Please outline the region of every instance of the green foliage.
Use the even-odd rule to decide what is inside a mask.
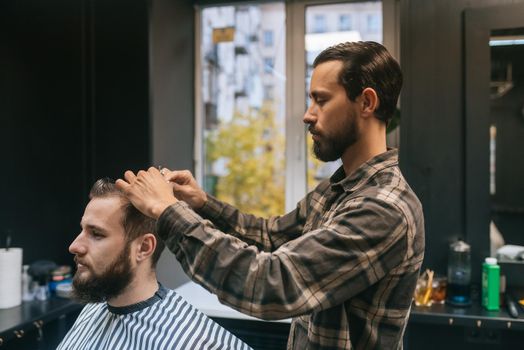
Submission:
[[[285,196],[284,185],[285,178],[284,173],[284,139],[282,126],[276,124],[273,110],[267,104],[259,110],[253,110],[247,115],[236,113],[229,122],[219,124],[217,129],[209,132],[206,138],[207,152],[206,164],[211,164],[219,160],[224,162],[227,174],[216,177],[216,182],[214,195],[221,200],[233,204],[241,210],[258,216],[279,215],[284,213]]]
[[[397,108],[396,108],[392,118],[387,126],[386,132],[387,134],[394,130],[399,126],[400,122],[400,110]]]

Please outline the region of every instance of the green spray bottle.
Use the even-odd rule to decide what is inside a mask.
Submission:
[[[487,257],[485,261],[482,266],[482,304],[485,309],[490,310],[499,310],[500,306],[499,296],[500,280],[500,267],[497,263],[497,258]]]

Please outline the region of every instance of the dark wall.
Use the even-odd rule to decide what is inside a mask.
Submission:
[[[424,265],[442,274],[446,274],[448,244],[458,238],[473,239],[465,236],[466,229],[465,224],[465,172],[464,66],[463,19],[464,9],[489,6],[519,2],[520,1],[486,0],[471,1],[463,0],[403,0],[401,4],[401,53],[405,82],[402,94],[402,125],[400,155],[401,167],[409,182],[419,196],[424,207],[426,226],[426,252]],[[474,266],[474,280],[478,283],[480,276],[480,266]]]
[[[0,226],[3,248],[5,229],[13,229],[13,246],[24,247],[24,263],[37,259],[51,258],[65,262],[67,255],[67,243],[71,234],[77,231],[84,191],[86,154],[83,142],[82,49],[80,44],[82,23],[81,19],[82,7],[80,2],[56,0],[52,3],[37,1],[1,1],[0,6],[0,29],[1,37],[0,68],[0,112],[2,124],[0,131],[0,152],[2,164],[0,175]],[[51,237],[56,244],[49,244]]]
[[[71,256],[66,249],[79,230],[79,224],[90,186],[96,178],[104,176],[120,177],[124,170],[147,167],[150,161],[148,62],[148,10],[146,1],[54,0],[45,2],[7,0],[0,3],[0,113],[2,124],[0,131],[0,154],[2,165],[0,176],[0,240],[3,248],[5,231],[9,228],[13,230],[13,246],[24,247],[24,264],[40,259],[50,259],[60,263],[71,263]]]
[[[90,62],[93,91],[92,116],[92,141],[90,145],[93,179],[105,176],[116,178],[121,177],[126,169],[136,170],[147,168],[151,162],[149,103],[149,17],[147,0],[113,0],[109,1],[97,0],[91,2],[90,24],[92,29],[92,61]]]

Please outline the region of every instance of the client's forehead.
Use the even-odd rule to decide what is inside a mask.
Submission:
[[[107,231],[124,234],[124,229],[122,225],[124,202],[119,196],[111,196],[97,197],[91,199],[87,205],[81,222],[82,226],[91,226],[103,228]]]

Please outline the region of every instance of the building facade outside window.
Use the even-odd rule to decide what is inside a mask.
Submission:
[[[272,73],[274,66],[274,58],[272,57],[265,57],[264,60],[264,72],[267,73]]]
[[[381,22],[381,18],[382,17],[377,14],[373,13],[372,14],[368,14],[366,18],[367,20],[367,28],[369,32],[374,33],[378,33],[381,31],[382,27]]]
[[[326,31],[327,24],[326,23],[326,19],[325,15],[321,14],[318,14],[314,16],[314,32],[318,33],[322,33]]]
[[[265,47],[269,47],[273,46],[273,31],[271,30],[265,30],[263,35],[264,41],[264,45]]]
[[[339,31],[349,31],[352,29],[351,16],[350,14],[343,14],[339,16]]]

